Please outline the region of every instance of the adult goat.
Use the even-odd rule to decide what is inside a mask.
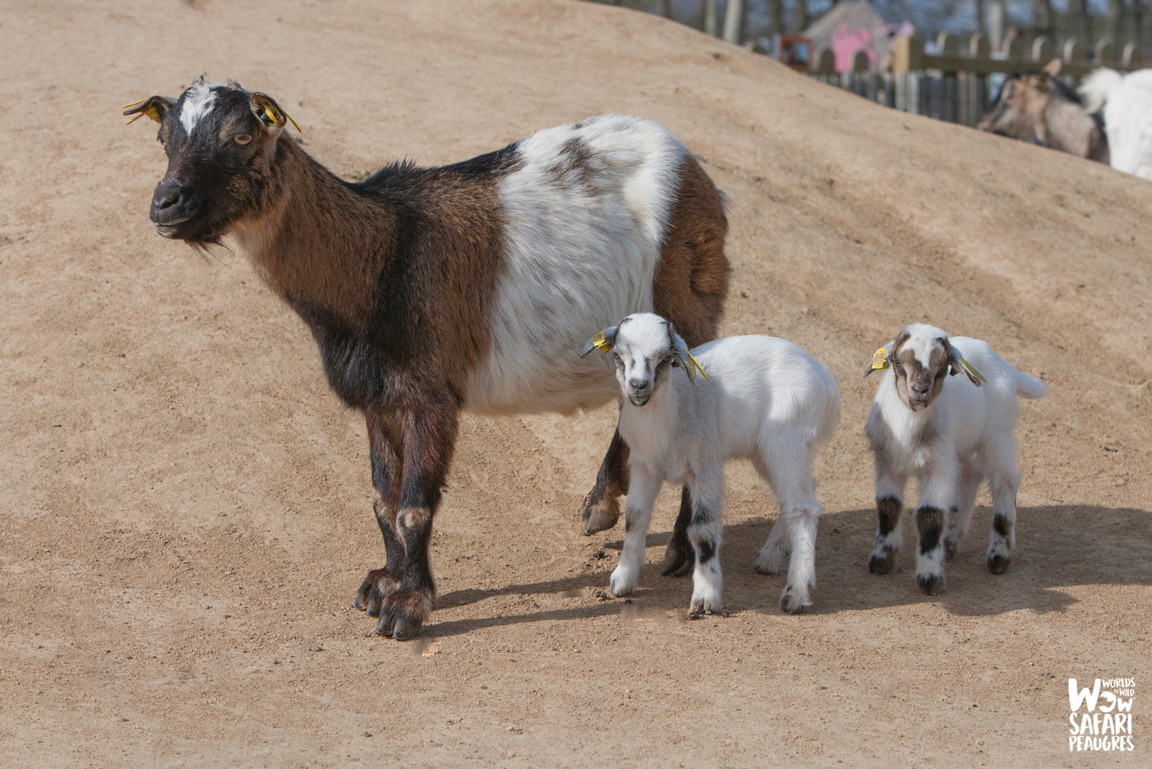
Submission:
[[[617,389],[608,360],[575,357],[588,328],[603,328],[628,313],[652,309],[671,319],[694,346],[714,337],[723,311],[729,271],[723,248],[727,225],[720,194],[696,161],[664,128],[640,119],[610,115],[539,132],[506,148],[453,165],[426,170],[407,163],[389,165],[361,183],[342,182],[281,133],[291,119],[270,96],[200,79],[177,98],[154,96],[130,106],[124,113],[156,119],[169,165],[153,196],[150,217],[161,235],[199,245],[229,241],[249,258],[268,285],[306,322],[315,337],[329,384],[344,403],[364,413],[369,437],[376,514],[386,548],[385,566],[369,571],[357,594],[357,605],[380,617],[376,632],[401,639],[414,637],[434,606],[435,590],[427,552],[432,523],[453,454],[461,409],[487,414],[578,410],[612,400]],[[617,496],[627,490],[626,448],[615,435],[585,510],[594,530],[615,524]]]

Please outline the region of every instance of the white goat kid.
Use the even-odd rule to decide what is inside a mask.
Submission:
[[[1018,396],[1034,399],[1045,396],[1048,387],[1039,379],[1019,371],[999,357],[985,341],[962,337],[950,338],[939,328],[921,324],[908,325],[894,341],[876,351],[866,377],[874,370],[893,369],[881,380],[865,430],[875,459],[878,529],[869,567],[874,574],[889,573],[902,542],[903,494],[909,475],[919,478],[917,581],[923,592],[934,596],[943,586],[943,560],[952,557],[968,528],[981,482],[988,480],[995,516],[987,558],[989,570],[998,575],[1008,568],[1015,546],[1016,496],[1020,478],[1016,468],[1017,447],[1013,433],[1018,417]],[[966,376],[945,382],[948,372]]]
[[[821,507],[816,498],[812,466],[818,446],[828,441],[839,423],[840,400],[836,381],[826,368],[793,343],[765,336],[740,336],[716,340],[689,351],[670,323],[656,315],[644,313],[627,316],[618,326],[604,330],[585,345],[583,356],[594,349],[612,353],[621,390],[619,432],[630,448],[630,484],[626,507],[626,534],[620,561],[611,578],[611,591],[618,597],[634,591],[644,559],[646,536],[654,503],[664,481],[686,486],[692,510],[687,535],[695,555],[690,610],[694,616],[721,611],[722,576],[719,561],[724,462],[728,458],[748,457],[776,495],[781,509],[767,541],[753,562],[760,573],[780,574],[791,551],[787,585],[781,597],[781,608],[792,614],[812,604],[808,593],[815,584],[815,543]],[[696,378],[693,365],[706,372],[704,380]]]

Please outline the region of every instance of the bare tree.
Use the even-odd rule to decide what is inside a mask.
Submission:
[[[1037,35],[1044,35],[1051,38],[1053,34],[1051,0],[1031,0],[1032,12],[1031,17],[1032,21],[1032,25],[1035,30]]]
[[[766,0],[767,5],[772,25],[772,32],[778,34],[782,34],[786,31],[785,26],[784,11],[783,0]]]
[[[808,12],[806,0],[794,0],[793,15],[793,26],[792,30],[798,34],[808,27]]]
[[[724,21],[723,37],[725,41],[738,45],[742,43],[744,12],[744,0],[727,0]]]

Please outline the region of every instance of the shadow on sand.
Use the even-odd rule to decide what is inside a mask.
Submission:
[[[959,554],[945,566],[945,591],[934,597],[922,595],[914,580],[915,527],[911,519],[905,519],[905,545],[891,574],[880,576],[869,574],[867,565],[876,523],[874,510],[864,509],[825,514],[821,519],[817,551],[817,583],[809,613],[821,615],[923,603],[937,603],[958,616],[988,616],[1024,609],[1039,613],[1060,612],[1078,600],[1062,588],[1096,585],[1152,585],[1152,512],[1139,509],[1070,505],[1019,509],[1016,557],[1003,575],[993,575],[986,569],[985,556],[992,515],[989,507],[978,507]],[[635,606],[662,613],[685,612],[691,592],[691,579],[661,578],[658,567],[669,531],[648,536],[649,556],[632,604],[616,599],[598,600],[573,608],[543,610],[513,615],[437,622],[435,615],[425,631],[429,638],[444,637],[482,628],[532,622],[577,619],[629,612]],[[751,568],[751,560],[768,535],[772,519],[755,519],[725,526],[721,561],[725,577],[725,605],[732,613],[747,611],[781,613],[777,601],[786,577],[760,575]],[[585,592],[591,588],[607,591],[608,573],[600,571],[550,581],[509,585],[491,590],[465,589],[442,595],[440,607],[474,604],[493,596]],[[621,544],[623,524],[599,536],[607,537],[608,565],[614,567]]]

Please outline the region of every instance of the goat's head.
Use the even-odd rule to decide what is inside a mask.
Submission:
[[[913,411],[920,411],[929,407],[942,391],[946,374],[964,373],[977,387],[984,380],[976,370],[962,358],[958,350],[951,345],[946,333],[940,329],[922,324],[912,324],[903,329],[894,341],[877,351],[870,366],[864,373],[865,378],[873,371],[891,367],[893,373],[895,389],[901,401]]]
[[[279,136],[291,118],[267,94],[247,92],[236,83],[215,84],[200,77],[177,99],[155,95],[126,108],[124,115],[147,116],[160,123],[158,138],[168,157],[168,170],[154,191],[149,215],[161,235],[195,244],[218,242],[238,220],[266,212],[275,198],[276,185],[272,171]]]
[[[1075,92],[1055,79],[1061,67],[1061,61],[1055,58],[1039,72],[1012,75],[1003,84],[990,110],[982,116],[977,126],[981,130],[1027,141],[1048,144],[1047,128],[1045,112],[1053,98],[1079,102]]]
[[[624,394],[634,406],[644,406],[667,379],[671,367],[678,366],[686,371],[694,383],[695,377],[693,366],[699,366],[689,353],[686,343],[675,331],[671,323],[654,314],[642,313],[628,316],[615,327],[604,329],[586,343],[581,353],[582,358],[594,349],[612,354],[616,369],[616,377]]]

